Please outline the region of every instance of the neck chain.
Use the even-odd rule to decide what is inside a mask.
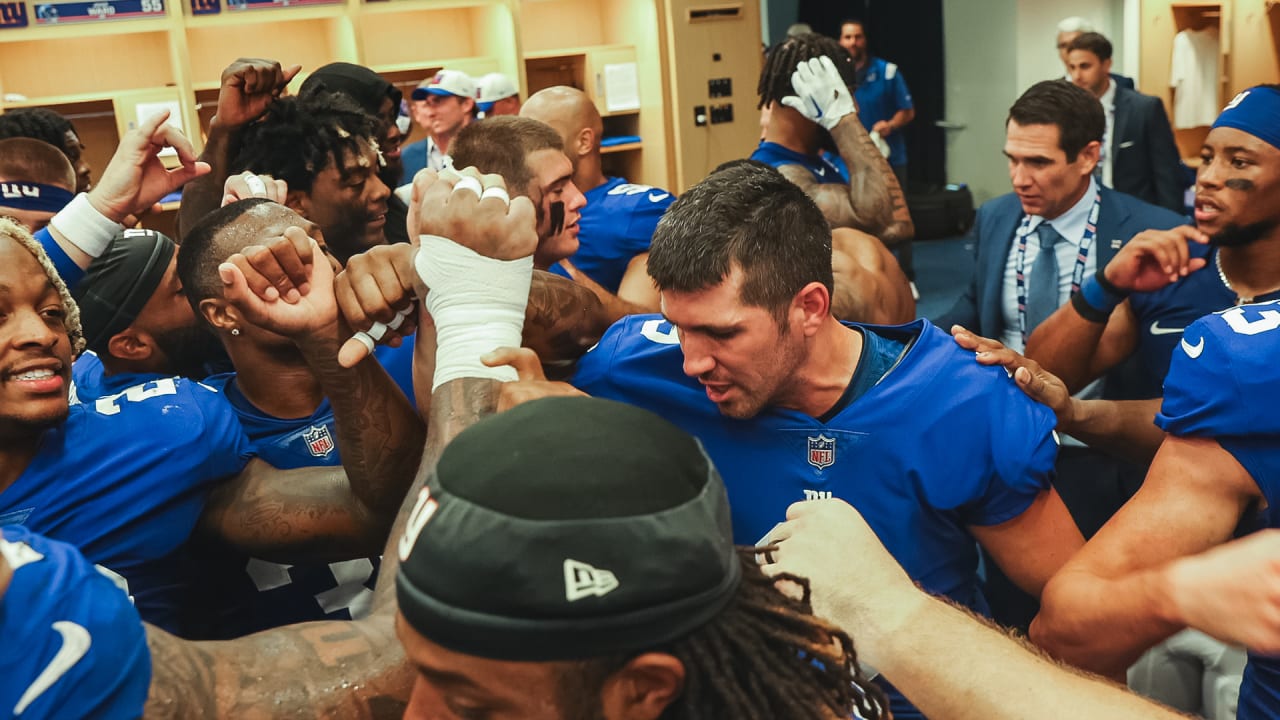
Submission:
[[[1239,294],[1232,285],[1226,275],[1221,262],[1221,252],[1220,249],[1215,252],[1215,266],[1220,279],[1224,286],[1230,291],[1237,294],[1235,305],[1237,306],[1246,304],[1250,304],[1254,302],[1254,297],[1245,297]]]

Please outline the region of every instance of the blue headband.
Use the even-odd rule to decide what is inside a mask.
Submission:
[[[1267,87],[1254,87],[1240,93],[1226,106],[1212,126],[1213,128],[1226,127],[1237,129],[1252,135],[1280,150],[1280,92]]]
[[[74,197],[73,193],[63,188],[46,184],[27,182],[6,181],[0,183],[0,207],[22,210],[52,212],[56,213],[64,208]]]

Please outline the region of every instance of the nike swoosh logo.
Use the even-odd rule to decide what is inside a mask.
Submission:
[[[669,193],[664,192],[662,193],[650,193],[647,198],[652,202],[658,202],[668,197],[669,197]]]
[[[1151,325],[1149,329],[1150,334],[1154,336],[1173,334],[1181,334],[1185,329],[1185,327],[1175,328],[1159,327],[1159,321],[1154,321]]]
[[[92,644],[91,636],[84,627],[69,621],[56,621],[51,627],[61,635],[62,645],[49,663],[25,691],[12,711],[14,715],[21,715],[31,703],[37,699],[86,655]]]
[[[825,176],[825,168],[818,167],[820,168],[815,168],[814,172],[820,177]]]
[[[1197,359],[1203,352],[1205,344],[1203,336],[1196,345],[1190,344],[1184,337],[1181,341],[1181,347],[1188,356],[1193,359]]]

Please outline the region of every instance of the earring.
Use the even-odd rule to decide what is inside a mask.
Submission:
[[[242,333],[241,332],[239,328],[232,328],[230,332],[232,333],[230,334],[234,336],[238,336]]]

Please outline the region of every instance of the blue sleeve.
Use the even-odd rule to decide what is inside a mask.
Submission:
[[[675,199],[670,193],[665,193],[666,197],[655,202],[649,199],[651,194],[646,194],[645,199],[637,203],[631,215],[626,234],[627,247],[625,249],[626,253],[631,256],[647,252],[658,223]]]
[[[1210,315],[1193,323],[1185,329],[1178,348],[1174,350],[1164,386],[1163,402],[1155,423],[1164,431],[1177,436],[1213,437],[1235,435],[1246,435],[1263,426],[1253,408],[1268,409],[1272,406],[1265,395],[1246,400],[1241,380],[1248,370],[1239,366],[1237,354],[1231,346],[1230,330],[1220,316]]]
[[[988,417],[1002,419],[1002,424],[992,430],[990,451],[994,470],[980,496],[965,517],[966,524],[980,526],[997,525],[1021,515],[1043,491],[1051,487],[1059,445],[1054,430],[1056,419],[1048,408],[1023,396],[1010,379],[1004,378],[1010,387],[992,394],[1003,395],[1003,400],[988,411]],[[1008,390],[1018,393],[1015,397]]]
[[[222,478],[239,473],[254,455],[252,446],[245,433],[234,408],[222,393],[201,383],[179,380],[180,385],[186,385],[189,396],[197,405],[203,418],[204,431],[196,446],[208,460],[202,464],[203,475],[209,479]]]
[[[91,662],[85,664],[73,675],[62,679],[68,689],[61,698],[63,707],[48,717],[91,717],[106,720],[135,720],[140,717],[148,695],[152,672],[152,666],[143,625],[137,611],[127,597],[107,578],[99,577],[94,583],[99,589],[85,595],[94,599],[91,610],[92,620],[86,623],[92,633]],[[118,597],[108,598],[107,593]]]
[[[579,359],[574,374],[570,380],[570,384],[588,394],[593,396],[610,397],[608,390],[611,380],[613,361],[623,337],[629,332],[629,318],[624,317],[609,327],[598,343]]]
[[[910,92],[899,67],[893,80],[893,89],[896,106],[898,110],[913,109],[913,101]]]
[[[69,289],[74,289],[85,274],[85,270],[75,263],[66,253],[53,237],[47,226],[34,234],[35,239],[42,245],[60,276]]]

